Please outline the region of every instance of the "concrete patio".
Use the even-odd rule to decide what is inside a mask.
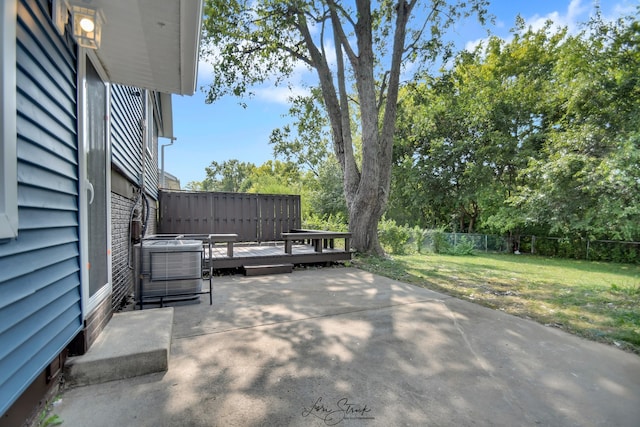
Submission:
[[[532,425],[567,426],[638,426],[640,415],[640,357],[601,344],[590,342],[542,325],[440,294],[350,268],[328,268],[297,271],[288,275],[254,277],[232,276],[215,278],[213,307],[207,302],[175,307],[169,371],[66,390],[54,410],[67,426],[307,426],[340,425],[374,426],[475,425],[523,426]]]

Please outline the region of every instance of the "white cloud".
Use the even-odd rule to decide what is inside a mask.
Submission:
[[[304,96],[310,94],[309,87],[318,85],[318,80],[317,75],[315,70],[309,68],[307,64],[299,61],[290,77],[283,83],[279,85],[275,85],[275,77],[271,82],[253,90],[255,94],[256,98],[269,102],[288,105],[290,102],[289,98],[295,96]],[[329,39],[325,38],[324,42],[326,59],[330,69],[334,70],[337,62],[333,39]],[[345,57],[345,66],[349,64]],[[319,43],[320,39],[315,41]]]
[[[256,98],[268,102],[279,104],[289,105],[291,97],[309,95],[309,90],[302,86],[293,86],[289,87],[285,86],[279,86],[269,85],[271,86],[261,87],[254,90]]]
[[[552,21],[554,24],[554,28],[559,29],[564,27],[568,28],[569,32],[573,32],[577,29],[578,23],[582,21],[586,16],[585,13],[591,9],[591,6],[586,6],[582,4],[582,0],[571,0],[565,13],[554,11],[543,16],[537,15],[527,19],[525,21],[529,27],[536,31],[544,27],[547,21]]]
[[[485,45],[486,46],[488,39],[486,38],[479,38],[479,39],[467,41],[465,45],[464,49],[470,52],[472,52],[481,44]]]
[[[275,77],[260,86],[252,88],[255,97],[263,101],[281,104],[288,104],[289,97],[307,94],[308,90],[305,82],[309,81],[312,75],[305,63],[299,62],[295,67],[291,77],[277,86]],[[215,54],[212,54],[206,58],[200,57],[198,64],[197,83],[198,87],[207,87],[213,80],[213,76],[214,68],[211,62],[215,60]]]
[[[552,29],[558,29],[566,27],[570,33],[574,33],[580,30],[580,24],[588,21],[589,17],[595,13],[595,7],[597,2],[593,0],[571,0],[564,11],[553,11],[543,15],[538,14],[528,17],[523,17],[525,22],[526,28],[531,28],[536,31],[544,27],[547,21],[553,21]],[[634,0],[623,0],[614,4],[609,4],[600,7],[605,20],[614,20],[624,15],[629,14],[635,11],[637,6]],[[488,38],[481,38],[479,39],[467,41],[465,45],[465,50],[469,51],[473,51],[479,44],[488,40]],[[512,37],[509,35],[503,38],[508,42]],[[504,28],[504,24],[496,26],[499,28]]]
[[[212,82],[213,66],[208,62],[202,59],[200,59],[198,63],[197,82],[197,86],[202,86],[207,85]]]
[[[557,11],[548,14],[544,16],[534,15],[533,17],[526,19],[526,24],[536,30],[541,28],[547,20],[553,21],[556,28],[567,27],[570,33],[574,33],[580,30],[580,24],[588,21],[589,18],[595,14],[596,6],[598,2],[594,0],[571,0],[567,8],[566,12],[562,13]],[[600,3],[600,10],[605,21],[612,21],[629,14],[634,13],[638,5],[635,0],[624,0],[614,3],[612,2]]]
[[[285,81],[276,86],[275,77],[270,81],[259,87],[253,89],[256,98],[268,102],[287,105],[290,104],[289,98],[295,96],[309,95],[309,83],[316,80],[314,71],[309,69],[304,63],[300,62],[295,67],[293,72],[286,81]]]
[[[575,24],[579,17],[589,10],[591,8],[588,6],[584,6],[581,4],[581,0],[572,0],[569,5],[567,13],[567,20],[569,25]]]
[[[634,13],[637,9],[638,5],[635,0],[625,0],[620,3],[616,3],[612,9],[612,14],[606,18],[610,19],[616,19],[622,16]]]

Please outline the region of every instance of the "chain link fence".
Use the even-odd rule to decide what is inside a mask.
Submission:
[[[456,248],[465,248],[471,251],[534,254],[542,256],[625,263],[640,263],[640,242],[634,241],[592,240],[573,238],[543,237],[531,235],[510,237],[484,234],[448,233],[435,230],[425,230],[422,234],[422,241],[414,239],[408,243],[420,247],[418,251],[442,253],[456,252]]]
[[[419,252],[440,252],[440,246],[454,248],[464,245],[476,251],[493,252],[507,252],[509,247],[508,239],[502,236],[479,234],[455,233],[448,233],[430,230],[425,230],[423,233],[424,238]]]
[[[517,240],[520,252],[554,257],[626,263],[640,263],[640,242],[632,241],[599,240],[579,239],[532,236],[520,236]]]

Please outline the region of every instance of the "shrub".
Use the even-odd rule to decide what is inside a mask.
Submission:
[[[428,230],[427,233],[431,240],[431,248],[434,253],[439,254],[448,254],[451,250],[451,245],[448,238],[446,233],[442,230]]]
[[[427,240],[427,231],[422,229],[417,226],[409,230],[411,235],[410,240],[415,243],[416,249],[418,253],[422,253],[423,249]]]
[[[455,246],[452,247],[449,252],[450,255],[473,255],[474,253],[475,244],[472,239],[471,239],[466,236],[462,236]]]
[[[449,234],[438,228],[438,230],[426,230],[423,235],[425,240],[430,242],[430,247],[431,251],[437,254],[454,255],[473,255],[475,247],[475,243],[473,239],[467,236],[461,236],[459,240],[453,245]]]
[[[411,236],[411,229],[405,226],[398,226],[394,220],[390,219],[388,220],[383,218],[378,225],[378,236],[381,244],[385,249],[395,254],[405,254],[407,245]]]
[[[346,219],[341,214],[331,215],[324,217],[313,214],[303,219],[302,224],[303,228],[309,229],[320,230],[327,230],[339,232],[348,232],[348,225]]]

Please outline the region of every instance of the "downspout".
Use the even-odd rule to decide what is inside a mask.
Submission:
[[[147,116],[148,112],[148,89],[143,91],[144,96],[141,122],[142,136],[140,158],[141,162],[140,185],[140,189],[141,215],[143,206],[145,194],[145,157],[146,153],[147,131],[148,133],[147,126],[148,120]],[[139,258],[139,294],[138,292],[140,311],[143,307],[143,258],[144,253],[143,250],[144,236],[146,227],[142,226],[141,229],[140,249]]]
[[[146,151],[147,135],[148,131],[147,127],[148,121],[148,90],[145,89],[143,92],[144,96],[143,105],[142,117],[141,121],[142,133],[141,150],[140,155],[141,162],[140,185],[140,189],[142,197],[144,197],[145,191],[145,161]]]
[[[171,137],[171,142],[167,144],[162,144],[161,147],[161,188],[166,188],[165,177],[165,164],[164,151],[165,147],[170,146],[174,143],[177,138],[173,137]]]

